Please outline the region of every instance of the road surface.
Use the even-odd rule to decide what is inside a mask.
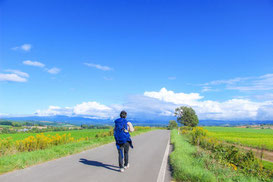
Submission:
[[[1,175],[0,176],[0,181],[3,182],[76,182],[150,182],[156,182],[160,181],[165,182],[171,180],[169,168],[166,164],[167,160],[163,160],[164,155],[166,159],[168,153],[167,148],[170,135],[170,132],[166,130],[156,130],[133,137],[134,150],[130,148],[129,155],[129,160],[130,168],[123,173],[119,172],[118,161],[118,153],[115,144],[112,143],[89,150],[80,153],[44,163],[20,170]]]

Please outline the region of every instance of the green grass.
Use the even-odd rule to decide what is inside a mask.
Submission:
[[[208,135],[214,137],[215,137],[220,140],[225,141],[232,143],[241,144],[246,146],[255,147],[263,147],[269,150],[273,150],[273,130],[271,129],[261,129],[245,128],[225,127],[203,127],[209,131]]]
[[[262,161],[263,165],[264,168],[270,170],[272,170],[273,172],[273,163],[271,162],[266,161]]]
[[[34,151],[30,152],[22,152],[11,155],[7,155],[0,157],[0,174],[8,172],[16,169],[20,169],[47,161],[55,159],[80,152],[89,149],[105,144],[115,141],[113,136],[108,136],[101,138],[96,138],[89,140],[73,143],[66,144],[52,147],[47,149]],[[105,130],[96,129],[92,130],[77,130],[73,131],[74,136],[81,137],[87,137],[83,135],[94,136],[99,132],[100,132]],[[136,131],[131,134],[131,136],[134,136],[144,132],[148,132],[156,128],[148,129]],[[56,133],[63,133],[61,132],[53,132]],[[104,131],[109,131],[108,129]]]
[[[182,135],[178,135],[176,130],[172,130],[171,135],[171,141],[174,146],[174,150],[170,156],[170,162],[172,166],[173,170],[173,175],[174,179],[178,181],[201,182],[211,182],[222,181],[227,182],[231,181],[250,182],[260,181],[253,177],[246,176],[230,168],[225,167],[210,157],[209,153],[206,152],[188,143],[186,138]]]

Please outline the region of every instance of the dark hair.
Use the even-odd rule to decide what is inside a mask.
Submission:
[[[127,116],[127,112],[123,110],[122,112],[121,110],[120,117],[122,118],[126,118]]]

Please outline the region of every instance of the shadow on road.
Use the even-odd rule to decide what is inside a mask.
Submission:
[[[79,162],[83,163],[83,164],[99,167],[103,167],[107,169],[119,172],[119,169],[118,171],[119,167],[107,164],[102,163],[97,161],[93,161],[82,158],[81,158]],[[118,169],[114,169],[117,168],[118,168]]]

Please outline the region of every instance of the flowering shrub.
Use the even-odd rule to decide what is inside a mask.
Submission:
[[[12,138],[10,137],[4,139],[0,139],[0,156],[5,155],[8,151],[12,150]]]
[[[64,144],[86,140],[88,140],[88,137],[78,139],[76,140],[73,136],[72,138],[70,133],[68,134],[58,135],[60,134],[52,135],[46,135],[42,133],[40,134],[35,135],[37,136],[30,136],[24,139],[15,141],[15,143],[11,137],[9,137],[4,139],[0,139],[0,156],[2,156],[8,154],[19,152],[30,151],[49,148],[49,147]]]
[[[113,136],[114,131],[113,130],[112,128],[111,130],[110,130],[107,132],[102,132],[95,135],[96,138],[101,138],[109,136]]]
[[[26,151],[32,151],[40,149],[44,149],[49,147],[51,146],[63,144],[80,141],[87,139],[85,138],[81,138],[77,140],[76,141],[73,137],[72,138],[70,133],[61,135],[57,134],[52,136],[50,135],[45,135],[43,133],[39,134],[35,135],[37,136],[30,136],[22,140],[20,140],[16,141],[16,150],[21,152]]]
[[[135,126],[134,129],[136,131],[144,130],[148,130],[152,128],[148,126],[145,127],[143,126]]]
[[[180,133],[185,134],[187,134],[192,131],[193,128],[188,126],[183,126],[178,129]]]
[[[206,130],[201,127],[194,127],[190,133],[189,133],[191,138],[191,142],[194,144],[195,144],[199,145],[200,141],[200,139],[206,136],[207,134],[207,130]]]

